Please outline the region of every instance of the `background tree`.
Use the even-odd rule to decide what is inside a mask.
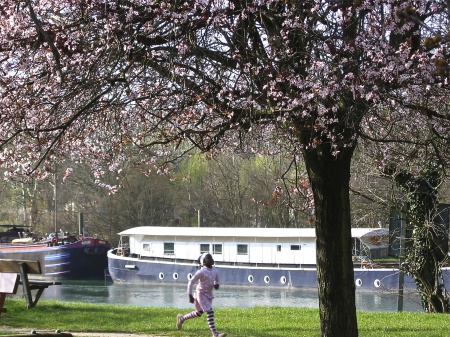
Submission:
[[[117,193],[111,195],[107,190],[97,184],[88,166],[81,164],[68,165],[74,169],[69,179],[65,179],[65,170],[61,168],[45,180],[32,179],[27,183],[22,182],[6,184],[0,195],[0,206],[3,210],[2,218],[3,224],[11,225],[30,226],[37,237],[56,230],[79,234],[79,214],[83,213],[85,231],[116,241],[116,233],[133,226],[149,225],[158,226],[198,226],[198,210],[201,210],[202,226],[275,227],[310,227],[308,200],[305,195],[293,196],[283,191],[284,176],[294,177],[300,168],[288,161],[284,156],[238,155],[222,155],[212,159],[204,158],[200,153],[179,161],[174,165],[170,174],[162,175],[151,172],[145,172],[145,180],[140,168],[124,166],[120,174],[106,173],[103,179],[110,184],[120,181],[121,187]],[[303,177],[299,191],[308,193],[307,183]],[[55,209],[55,186],[57,203]],[[230,180],[235,185],[230,189]],[[235,193],[242,191],[240,195]]]
[[[351,204],[352,224],[353,227],[388,227],[391,214],[391,210],[394,206],[395,201],[393,197],[396,191],[395,184],[382,173],[379,166],[374,163],[369,144],[369,149],[366,148],[368,145],[361,141],[358,145],[352,164],[351,172],[350,195]]]
[[[365,126],[390,127],[394,122],[426,124],[442,118],[434,127],[437,132],[448,134],[448,116],[444,98],[448,97],[446,52],[448,15],[447,2],[397,1],[375,2],[345,0],[334,2],[299,1],[199,1],[171,2],[80,0],[63,1],[7,0],[0,5],[0,68],[3,73],[0,91],[1,131],[1,162],[11,176],[23,173],[45,178],[51,161],[87,159],[99,184],[114,192],[120,185],[101,182],[106,161],[109,171],[119,171],[122,164],[139,155],[140,161],[134,165],[158,165],[159,172],[167,172],[170,163],[195,147],[212,155],[226,147],[242,152],[283,150],[294,158],[302,154],[314,198],[319,290],[319,307],[322,336],[358,336],[351,254],[351,226],[349,188],[351,162],[358,137]]]
[[[197,210],[201,210],[202,224],[227,227],[231,226],[242,227],[306,227],[310,226],[308,215],[310,210],[307,197],[307,184],[304,177],[298,184],[302,186],[296,189],[296,195],[292,197],[290,193],[283,193],[285,177],[295,176],[299,168],[282,156],[270,156],[229,154],[231,155],[221,155],[214,158],[206,159],[201,156],[193,156],[182,162],[176,174],[182,176],[188,199],[193,211],[191,215],[194,219],[192,223],[197,224]],[[289,187],[295,185],[288,180]]]
[[[447,261],[447,251],[443,248],[448,245],[448,233],[444,227],[436,224],[435,220],[439,215],[439,208],[437,196],[439,187],[442,183],[442,171],[436,163],[430,162],[425,164],[415,176],[393,165],[388,172],[401,188],[406,191],[407,196],[403,207],[408,225],[407,230],[412,233],[402,269],[414,277],[424,308],[427,312],[434,312],[445,313],[449,311],[449,298],[443,282],[441,268]],[[444,240],[447,240],[447,245],[444,245]]]
[[[449,200],[444,198],[439,199],[439,195],[444,196],[441,192],[446,190],[446,180],[447,170],[449,166],[448,137],[439,131],[440,125],[429,119],[421,120],[421,123],[401,124],[385,109],[379,111],[380,120],[384,117],[386,127],[381,128],[376,125],[368,125],[363,136],[364,155],[359,157],[360,168],[370,166],[374,168],[369,179],[381,186],[392,186],[385,189],[368,189],[364,192],[371,191],[371,197],[364,193],[358,195],[364,195],[375,204],[386,207],[387,212],[394,210],[402,212],[408,238],[406,240],[406,261],[402,264],[402,269],[414,277],[421,296],[424,309],[428,312],[448,312],[448,294],[443,284],[442,279],[441,267],[447,263],[446,252],[448,245],[445,241],[448,236],[443,220],[437,221],[440,216],[442,200]],[[395,151],[389,149],[391,143],[396,143]],[[396,118],[400,118],[405,115],[398,110]],[[390,234],[398,236],[398,232]]]

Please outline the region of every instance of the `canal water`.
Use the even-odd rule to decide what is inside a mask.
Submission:
[[[41,299],[53,299],[65,302],[81,302],[138,306],[145,306],[189,308],[193,305],[189,303],[185,285],[158,285],[144,286],[115,284],[111,282],[97,281],[63,281],[61,286],[52,286],[45,290]],[[214,308],[247,308],[257,306],[272,306],[318,308],[317,290],[303,289],[254,288],[248,287],[231,287],[222,284],[220,289],[215,291]],[[398,295],[393,292],[364,292],[356,291],[356,306],[359,311],[383,311],[396,312],[398,307]],[[403,310],[411,312],[422,311],[418,294],[405,293],[403,297]]]

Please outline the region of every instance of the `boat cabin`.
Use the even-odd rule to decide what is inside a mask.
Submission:
[[[195,260],[204,252],[211,252],[216,263],[263,264],[287,264],[307,266],[316,264],[316,237],[314,228],[224,228],[202,227],[156,227],[146,226],[132,228],[119,233],[120,237],[119,250],[123,251],[123,255],[144,259],[156,259]],[[364,244],[358,239],[374,230],[360,227],[359,229],[352,229],[352,235],[355,239],[354,251],[360,253]]]

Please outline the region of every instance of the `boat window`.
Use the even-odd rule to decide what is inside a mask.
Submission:
[[[240,255],[248,255],[248,245],[244,244],[238,244],[237,247],[237,254]]]
[[[150,251],[150,244],[143,244],[143,251]]]
[[[277,252],[281,252],[281,245],[277,245]]]
[[[164,242],[164,254],[167,255],[174,255],[174,243],[168,242]]]
[[[213,254],[222,254],[222,244],[214,244],[212,245],[213,247]]]
[[[200,254],[207,253],[211,252],[210,251],[210,245],[208,244],[200,244]]]
[[[291,250],[300,250],[301,249],[300,245],[291,245]]]

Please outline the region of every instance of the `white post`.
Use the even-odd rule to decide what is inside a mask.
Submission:
[[[404,284],[404,273],[401,269],[403,261],[404,263],[405,246],[406,224],[404,219],[403,218],[403,212],[401,212],[400,219],[400,224],[401,228],[400,233],[400,240],[399,263],[399,277],[398,302],[397,300],[398,308],[398,312],[404,311],[403,310],[403,306]]]

